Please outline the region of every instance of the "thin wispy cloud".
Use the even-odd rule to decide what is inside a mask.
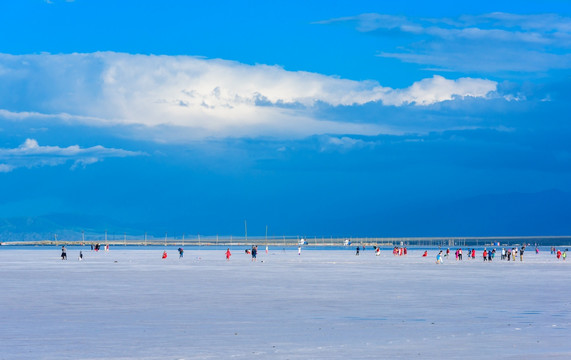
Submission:
[[[0,55],[0,79],[5,85],[5,94],[0,88],[0,116],[17,121],[35,118],[60,118],[69,123],[78,122],[91,125],[124,125],[151,128],[162,126],[177,128],[176,137],[183,133],[189,140],[213,137],[255,137],[260,136],[301,137],[319,134],[353,134],[372,135],[395,132],[379,122],[367,124],[350,119],[333,121],[329,119],[316,117],[315,110],[320,107],[357,106],[374,103],[390,106],[426,106],[445,101],[473,98],[489,98],[497,89],[497,83],[488,79],[472,78],[447,79],[440,76],[430,77],[414,83],[409,87],[398,89],[383,86],[376,81],[358,81],[302,71],[288,71],[278,66],[260,65],[247,65],[232,61],[184,56],[149,56],[107,52],[103,53],[59,55]],[[17,95],[13,89],[20,89]]]
[[[56,166],[72,162],[71,168],[81,167],[101,161],[106,158],[141,156],[145,153],[112,148],[107,148],[99,145],[91,147],[85,148],[75,145],[67,147],[49,146],[42,146],[34,139],[26,139],[25,142],[16,148],[0,148],[0,172],[9,172],[17,168],[25,167],[28,168],[44,166]]]
[[[427,18],[396,16],[381,14],[362,14],[357,16],[338,18],[317,22],[317,24],[327,24],[352,22],[358,31],[370,33],[383,37],[392,37],[396,34],[406,34],[398,48],[379,48],[378,56],[398,59],[404,62],[421,64],[446,70],[490,73],[503,72],[534,72],[571,68],[571,18],[555,14],[545,14],[525,15],[498,12],[480,15],[465,15],[454,18]]]

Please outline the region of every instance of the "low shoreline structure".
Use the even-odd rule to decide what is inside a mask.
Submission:
[[[91,239],[72,239],[13,241],[5,241],[0,244],[4,246],[57,246],[61,245],[78,246],[101,244],[108,244],[114,246],[248,246],[255,245],[288,247],[300,245],[314,247],[365,246],[373,247],[412,246],[470,247],[477,246],[514,246],[524,244],[542,246],[564,245],[571,244],[571,236],[509,236],[487,237],[382,237],[301,237],[297,236],[269,237],[208,237],[186,238],[142,239],[138,238],[130,239],[126,237],[120,240],[95,237]]]

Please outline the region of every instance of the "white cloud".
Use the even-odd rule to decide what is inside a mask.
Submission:
[[[384,100],[384,104],[399,105],[406,103],[413,103],[419,105],[428,105],[453,99],[457,97],[463,98],[468,97],[485,97],[496,89],[497,84],[493,81],[481,79],[463,78],[452,80],[447,79],[441,76],[436,75],[432,78],[424,79],[403,90],[395,90],[388,94]]]
[[[488,80],[466,78],[452,80],[436,77],[422,80],[405,89],[394,89],[382,86],[377,81],[356,81],[314,73],[287,71],[278,66],[258,65],[247,65],[231,61],[183,56],[148,56],[107,52],[103,53],[58,55],[0,55],[0,78],[7,93],[0,92],[0,116],[21,122],[33,118],[44,119],[57,118],[72,124],[76,122],[93,125],[134,125],[142,133],[149,133],[145,129],[154,128],[155,135],[165,130],[156,127],[176,127],[176,135],[188,139],[201,139],[211,137],[254,137],[258,136],[301,137],[319,134],[350,134],[373,135],[394,132],[381,124],[366,124],[348,121],[334,121],[315,117],[315,109],[322,104],[333,106],[358,106],[373,102],[396,106],[411,104],[422,106],[453,99],[468,97],[485,97],[496,89],[496,83]],[[13,99],[12,89],[23,89],[16,106],[4,99]]]
[[[11,172],[14,168],[13,166],[6,164],[4,164],[0,163],[0,173],[3,172]]]
[[[73,162],[72,167],[84,166],[112,157],[127,157],[144,155],[144,153],[104,147],[99,145],[87,148],[82,148],[77,145],[67,147],[49,146],[40,146],[36,140],[27,138],[25,142],[16,148],[0,148],[0,172],[9,172],[17,168],[24,167],[30,168],[41,166],[55,166],[64,164],[68,162]]]
[[[336,151],[345,151],[367,147],[372,148],[379,144],[373,141],[367,141],[347,136],[336,137],[332,136],[326,136],[321,139],[321,151],[335,150]]]

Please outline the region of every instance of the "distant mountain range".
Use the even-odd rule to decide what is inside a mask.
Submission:
[[[550,235],[571,235],[571,194],[556,190],[534,193],[511,193],[478,196],[445,203],[426,205],[397,210],[381,208],[377,214],[367,214],[338,223],[330,221],[330,230],[326,221],[317,222],[316,235],[320,235],[329,231],[332,236],[349,236],[361,232],[358,236],[381,237],[390,237],[467,236],[527,236]],[[121,221],[107,217],[77,214],[53,214],[45,216],[0,218],[0,241],[54,240],[56,233],[58,240],[80,240],[83,232],[88,240],[102,240],[106,230],[108,239],[121,240],[124,235],[141,238],[146,230],[149,238],[164,236],[165,224],[154,224],[147,221],[139,223]],[[217,233],[217,229],[211,229],[210,235]],[[292,229],[290,235],[296,235],[296,229]]]

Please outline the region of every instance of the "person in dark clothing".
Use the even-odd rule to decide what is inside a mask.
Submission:
[[[251,253],[252,257],[252,261],[256,261],[257,259],[256,260],[257,254],[257,247],[255,244],[253,247],[252,245]]]

